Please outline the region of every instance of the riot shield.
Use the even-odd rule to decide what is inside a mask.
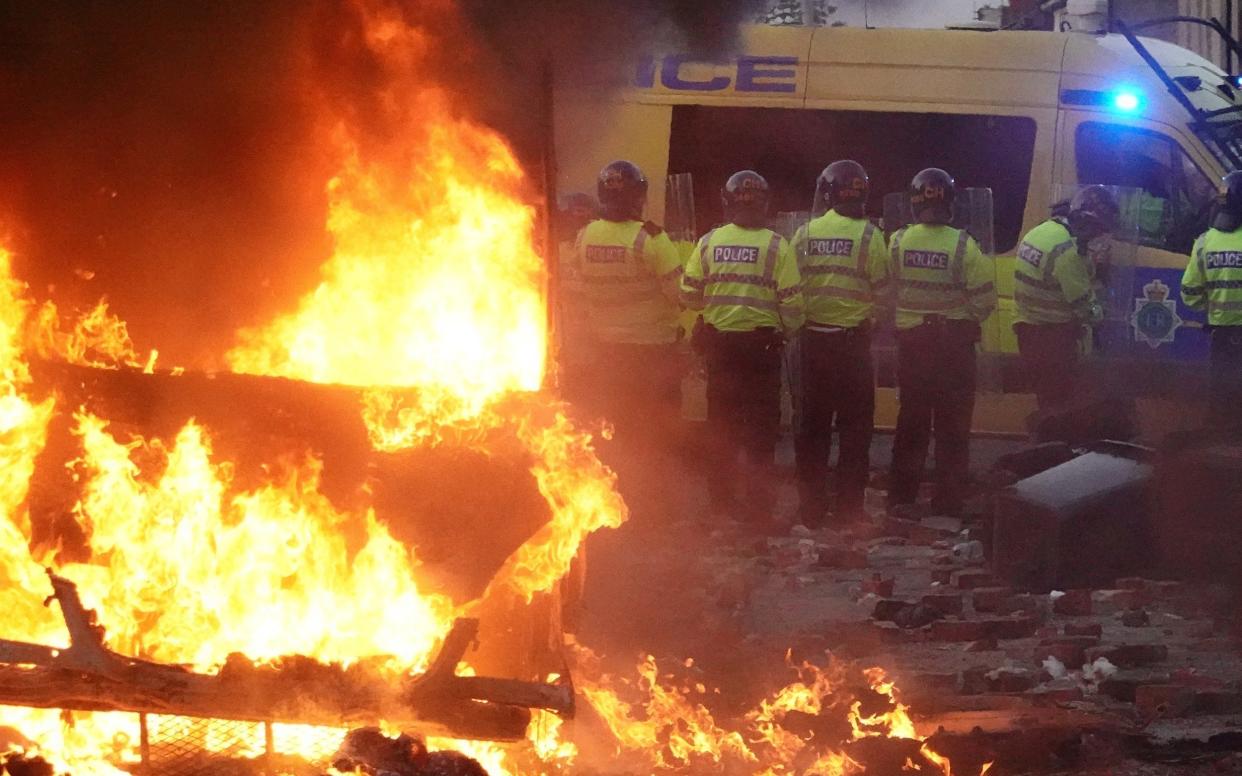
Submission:
[[[971,187],[958,189],[954,198],[952,226],[966,231],[976,240],[985,256],[995,254],[992,192],[990,188]],[[899,229],[912,223],[913,219],[908,192],[899,192],[886,195],[883,200],[882,228],[890,236]]]
[[[1141,189],[1127,187],[1105,186],[1117,203],[1119,211],[1117,221],[1107,236],[1094,240],[1087,248],[1097,299],[1101,306],[1104,320],[1097,329],[1096,344],[1104,351],[1124,346],[1129,337],[1130,320],[1134,312],[1135,291],[1134,282],[1140,236],[1140,215],[1151,199]],[[1064,184],[1053,187],[1052,215],[1068,217],[1073,197],[1086,186],[1072,184]]]
[[[696,225],[693,181],[691,173],[681,173],[668,176],[666,182],[664,216],[664,226],[671,240],[682,250],[683,260],[688,254],[698,237]]]

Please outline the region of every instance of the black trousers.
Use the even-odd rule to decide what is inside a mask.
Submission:
[[[837,513],[855,513],[862,509],[865,489],[870,469],[870,451],[875,405],[874,374],[869,326],[835,332],[823,332],[807,329],[800,335],[802,416],[800,428],[795,440],[796,464],[803,517],[813,522],[822,520],[827,507],[827,482],[834,424],[839,435],[840,450],[836,472]]]
[[[1242,326],[1222,326],[1212,328],[1209,379],[1210,403],[1210,417],[1213,424],[1236,432],[1242,429]]]
[[[763,520],[770,519],[775,495],[775,452],[780,430],[780,396],[781,340],[774,330],[761,330],[752,332],[709,332],[705,338],[705,356],[707,372],[708,467],[709,498],[714,511],[735,510],[739,484],[745,493],[740,512],[745,516]],[[747,465],[744,475],[739,463],[740,454],[745,454]]]
[[[1060,408],[1068,405],[1074,397],[1078,365],[1078,343],[1082,333],[1082,326],[1076,322],[1057,324],[1040,324],[1018,323],[1013,326],[1017,336],[1020,358],[1024,370],[1031,379],[1039,409],[1044,410]]]
[[[926,461],[929,444],[934,432],[937,488],[931,507],[939,513],[950,515],[960,513],[969,477],[969,441],[976,387],[976,350],[979,328],[973,322],[936,320],[898,334],[898,374],[900,404],[893,450],[889,502],[894,505],[912,503],[916,500]]]

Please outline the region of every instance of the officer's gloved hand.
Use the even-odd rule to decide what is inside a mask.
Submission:
[[[1086,323],[1091,326],[1096,326],[1103,322],[1105,315],[1103,306],[1097,301],[1093,301],[1089,306],[1086,318]]]

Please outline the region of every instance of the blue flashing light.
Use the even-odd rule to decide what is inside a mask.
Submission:
[[[1142,106],[1142,98],[1139,92],[1128,89],[1120,89],[1111,93],[1110,98],[1110,103],[1113,108],[1119,112],[1126,113],[1135,113],[1139,111]]]

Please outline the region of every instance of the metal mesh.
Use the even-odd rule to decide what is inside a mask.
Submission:
[[[222,776],[260,774],[320,774],[339,747],[346,730],[334,728],[259,723],[156,715],[147,715],[143,750],[144,773],[154,776]]]

